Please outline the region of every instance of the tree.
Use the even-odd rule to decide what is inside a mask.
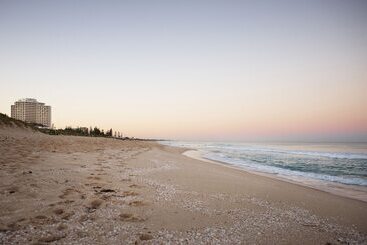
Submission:
[[[106,132],[106,136],[108,137],[112,137],[112,128]]]
[[[96,136],[100,136],[101,134],[101,132],[99,128],[95,127],[94,126],[93,135]]]

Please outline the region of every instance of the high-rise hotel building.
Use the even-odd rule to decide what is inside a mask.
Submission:
[[[15,102],[14,105],[11,105],[11,117],[20,120],[30,123],[33,123],[40,124],[47,127],[51,127],[51,106],[44,105],[46,104],[44,103],[39,102],[35,99],[28,98],[24,99],[21,99]]]

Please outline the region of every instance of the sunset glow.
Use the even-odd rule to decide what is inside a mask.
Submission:
[[[230,4],[225,1],[167,1],[158,7],[153,0],[138,4],[133,1],[113,1],[104,5],[99,1],[76,2],[72,1],[22,1],[1,1],[0,9],[0,111],[10,115],[10,106],[15,100],[25,97],[37,98],[53,107],[53,122],[56,127],[75,126],[97,126],[107,129],[112,128],[129,136],[197,140],[247,140],[367,141],[367,5],[365,1],[303,1],[275,1],[266,3],[235,1]]]

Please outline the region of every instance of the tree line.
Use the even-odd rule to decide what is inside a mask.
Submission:
[[[159,139],[143,139],[132,137],[124,137],[122,132],[117,131],[113,131],[112,128],[108,130],[104,131],[104,130],[97,127],[92,128],[92,127],[86,128],[88,127],[78,127],[74,128],[70,126],[65,127],[64,129],[60,129],[46,128],[42,125],[38,124],[24,122],[20,120],[15,119],[8,116],[6,114],[0,113],[0,125],[9,126],[14,126],[32,128],[33,130],[52,135],[65,135],[78,136],[101,137],[112,138],[128,140],[137,140],[152,141],[156,141]],[[164,140],[163,138],[159,140]]]
[[[113,129],[106,130],[106,131],[97,127],[92,128],[91,126],[90,128],[84,127],[77,127],[75,128],[68,126],[63,129],[41,129],[42,132],[52,135],[65,135],[80,136],[101,137],[110,137],[124,139],[130,139],[127,137],[123,137],[122,133],[118,131],[113,131]]]

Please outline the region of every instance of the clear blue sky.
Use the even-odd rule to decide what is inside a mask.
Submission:
[[[367,140],[367,1],[163,1],[0,1],[0,111],[9,114],[11,105],[17,98],[32,97],[51,105],[53,109],[53,121],[57,127],[72,126],[99,126],[106,129],[112,127],[131,136],[190,139],[251,140],[255,139],[344,140]]]

